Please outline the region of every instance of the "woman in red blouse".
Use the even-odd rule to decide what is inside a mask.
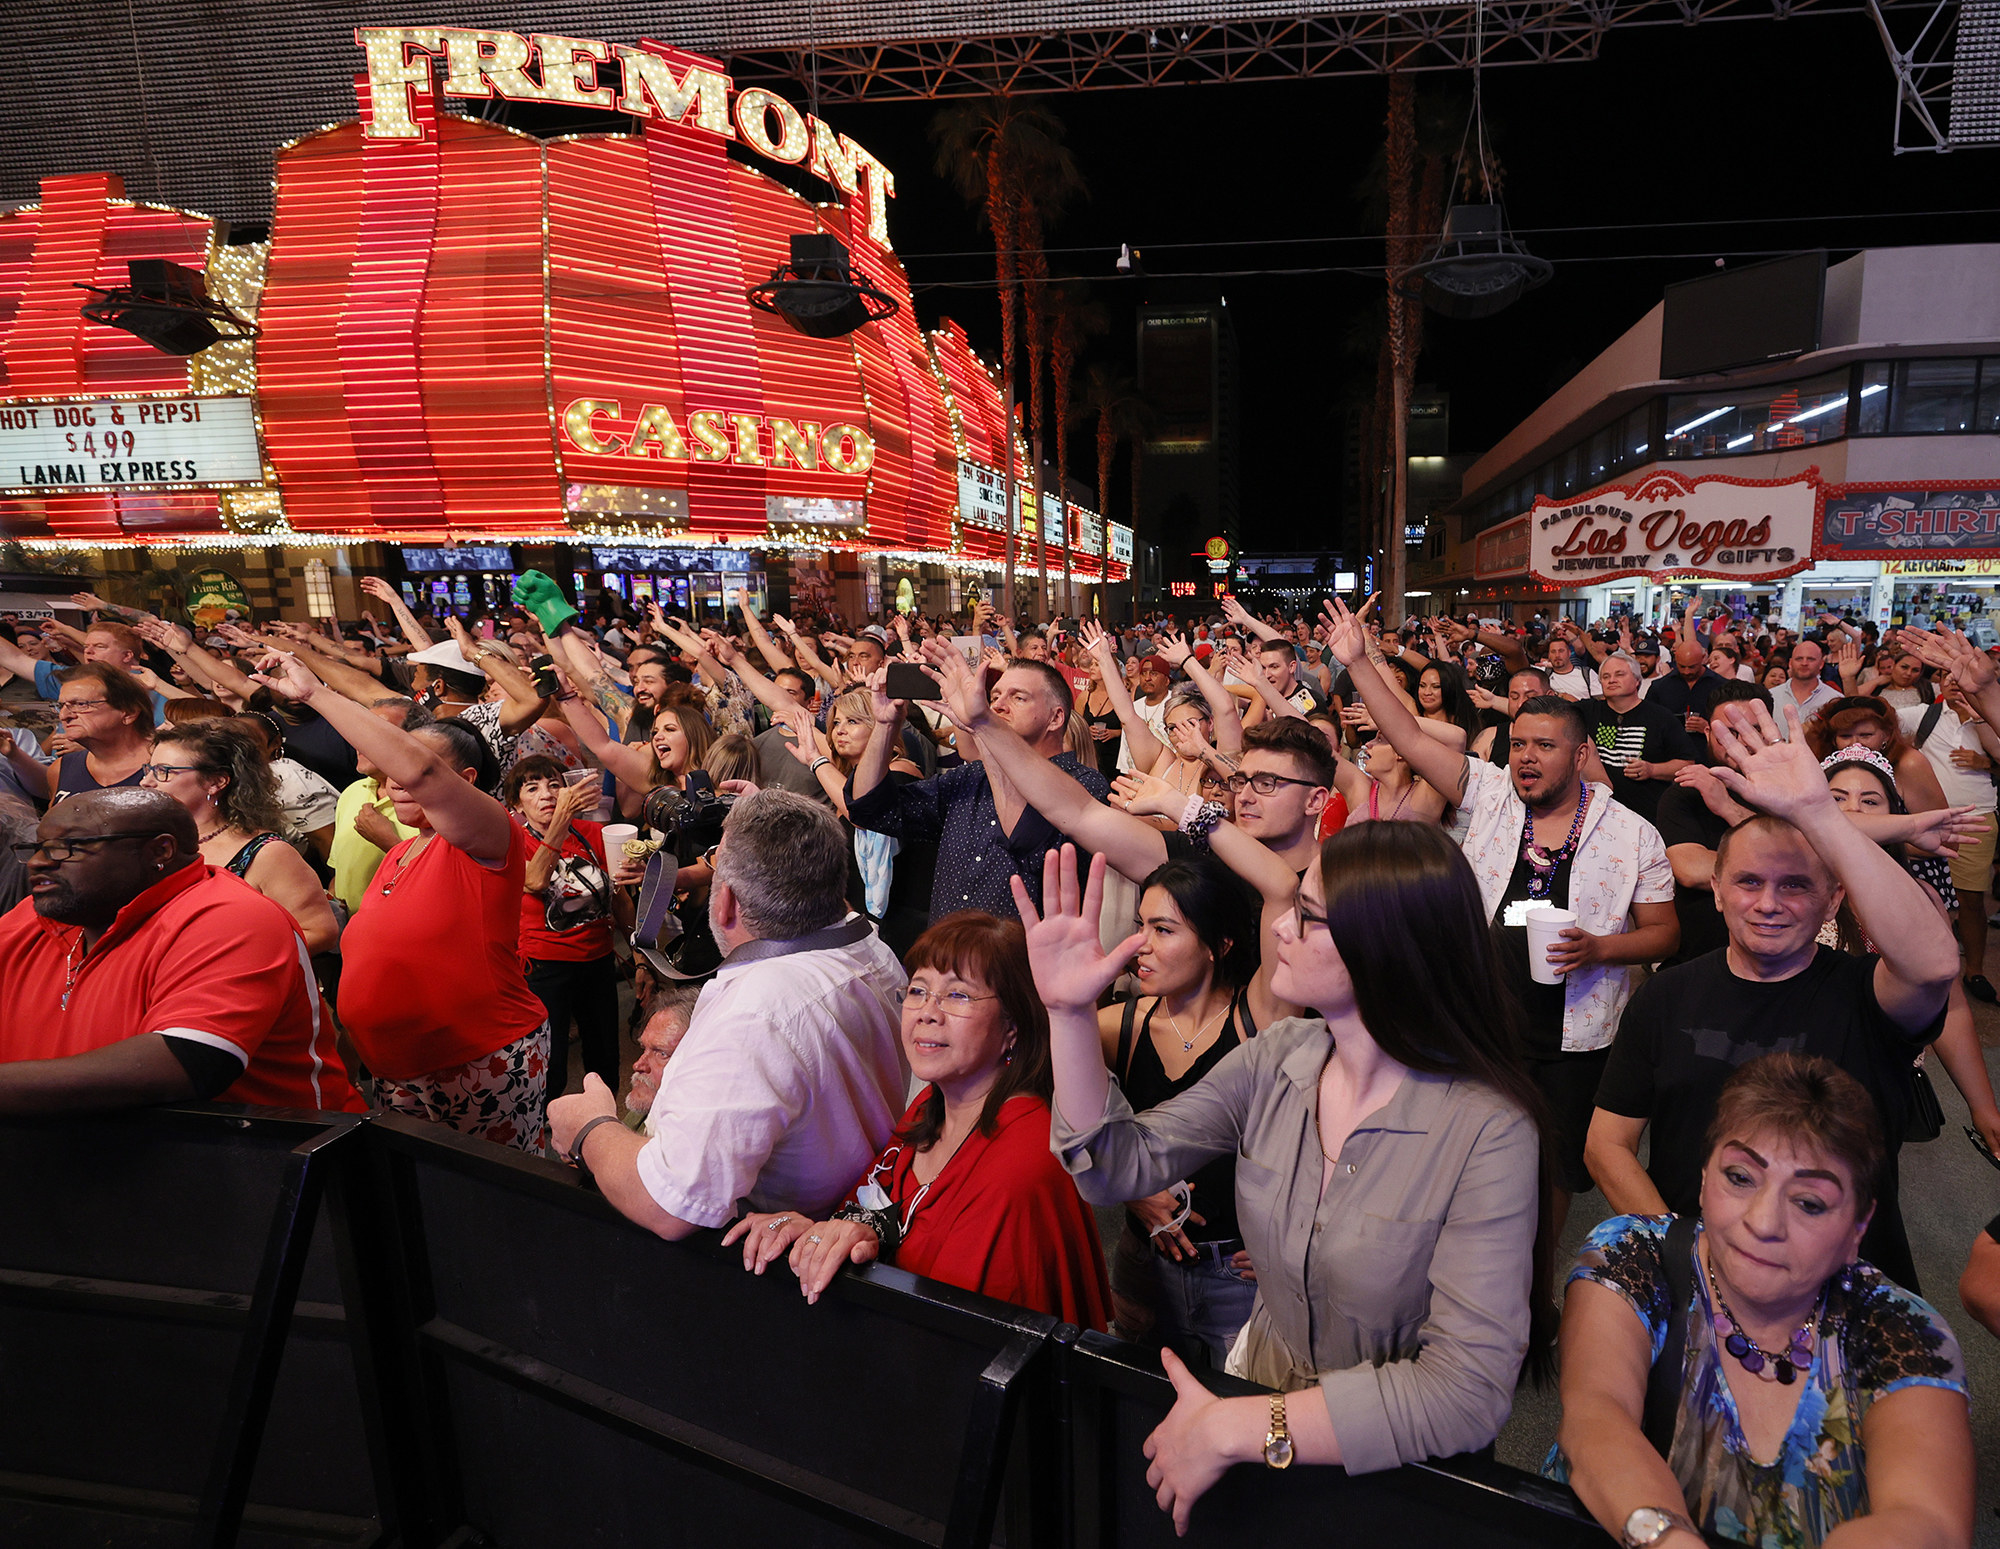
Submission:
[[[535,1153],[543,1147],[549,1042],[546,1010],[524,981],[520,952],[521,901],[531,839],[479,781],[493,759],[479,733],[461,721],[441,720],[406,732],[320,683],[302,658],[284,652],[267,659],[257,679],[287,699],[309,705],[380,773],[399,820],[418,834],[388,851],[344,933],[340,1010],[353,1048],[373,1079],[381,1107],[450,1126],[459,1132]]]
[[[732,1226],[724,1242],[744,1241],[745,1268],[757,1273],[786,1251],[807,1300],[816,1302],[842,1264],[882,1259],[914,1273],[1101,1331],[1106,1326],[1111,1298],[1095,1219],[1049,1148],[1051,1074],[1047,1015],[1034,989],[1021,925],[980,912],[964,910],[938,921],[914,943],[905,959],[911,975],[902,1013],[902,1040],[913,1074],[926,1084],[885,1149],[832,1220],[817,1223],[796,1214],[750,1214]]]

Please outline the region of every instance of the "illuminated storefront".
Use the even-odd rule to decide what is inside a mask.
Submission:
[[[412,593],[464,607],[493,599],[524,544],[562,547],[559,581],[708,616],[737,585],[768,606],[792,553],[873,557],[836,569],[879,591],[885,558],[935,579],[1005,562],[1011,533],[1017,574],[1064,573],[1064,531],[1047,532],[993,374],[955,323],[921,332],[889,234],[894,177],[863,145],[769,90],[737,89],[720,64],[670,47],[436,27],[359,29],[358,116],[276,149],[271,240],[237,245],[204,217],[130,202],[109,174],[45,178],[42,202],[0,216],[0,535],[49,546],[387,545]],[[77,284],[117,284],[134,256],[163,256],[198,272],[262,334],[181,359],[79,318]],[[894,311],[834,337],[813,337],[747,299],[788,257],[791,238],[824,234],[846,246],[856,274],[895,303]],[[605,109],[605,131],[542,139],[447,106],[492,98]],[[1079,585],[1124,578],[1131,532],[1073,507],[1068,560]],[[1011,458],[1017,497],[1011,523],[965,506],[967,480],[1004,487]]]
[[[1977,619],[2000,604],[2000,418],[2000,245],[1869,250],[1827,269],[1819,344],[1785,363],[1710,372],[1691,384],[1662,378],[1662,311],[1656,307],[1468,470],[1454,514],[1479,557],[1474,601],[1525,582],[1553,589],[1550,610],[1593,620],[1623,613],[1659,625],[1696,599],[1745,619],[1771,617],[1794,628],[1825,611],[1886,625],[1921,618]],[[1524,533],[1533,541],[1526,562],[1515,552]]]

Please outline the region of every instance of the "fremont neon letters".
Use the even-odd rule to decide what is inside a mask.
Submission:
[[[364,104],[365,134],[372,139],[423,140],[424,119],[413,111],[412,94],[432,91],[433,59],[444,59],[443,95],[474,99],[557,102],[672,122],[725,139],[740,139],[756,153],[785,164],[806,164],[811,172],[866,207],[868,237],[880,247],[888,248],[887,201],[895,196],[894,175],[864,147],[765,88],[738,93],[719,62],[646,39],[638,47],[550,34],[523,35],[495,30],[429,27],[357,27],[354,38],[365,52],[368,70]],[[620,88],[605,84],[599,67],[615,65]]]

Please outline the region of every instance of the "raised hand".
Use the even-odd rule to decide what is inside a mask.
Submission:
[[[1126,811],[1139,816],[1158,816],[1179,821],[1188,806],[1188,794],[1161,778],[1136,771],[1119,774],[1113,784],[1112,795]]]
[[[322,686],[320,680],[301,658],[293,653],[272,651],[258,663],[259,670],[251,675],[254,681],[271,689],[277,696],[296,702],[305,702]]]
[[[149,619],[134,627],[143,639],[166,650],[171,654],[177,654],[191,649],[195,642],[191,632],[180,626],[156,619]]]
[[[1904,843],[1922,853],[1955,858],[1961,845],[1975,843],[1984,832],[1984,816],[1979,809],[1972,807],[1947,807],[1916,815],[1921,824]]]
[[[796,637],[797,631],[789,616],[773,613],[768,616],[768,622],[789,637]]]
[[[1928,665],[1946,670],[1968,694],[1977,694],[2000,678],[2000,673],[1991,657],[1970,642],[1961,632],[1940,627],[1928,629],[1917,626],[1906,626],[1899,632],[1900,643],[1916,654]]]
[[[1248,611],[1233,594],[1226,594],[1219,600],[1225,618],[1233,623],[1246,627],[1255,622]]]
[[[811,712],[803,706],[793,705],[781,713],[774,713],[773,722],[792,732],[792,739],[784,745],[791,754],[809,768],[816,760],[827,752]]]
[[[1019,915],[1025,928],[1030,961],[1038,994],[1051,1013],[1094,1010],[1099,998],[1121,972],[1144,938],[1136,931],[1107,954],[1102,948],[1098,925],[1102,910],[1106,857],[1100,853],[1091,859],[1087,882],[1079,892],[1075,846],[1066,844],[1045,856],[1043,887],[1044,914],[1037,912],[1020,877],[1009,878]]]
[[[1171,631],[1162,631],[1155,644],[1155,651],[1174,668],[1182,668],[1193,653],[1192,648],[1184,635]]]
[[[1833,804],[1832,794],[1816,759],[1805,742],[1796,705],[1785,706],[1792,739],[1784,741],[1768,711],[1761,704],[1751,703],[1754,720],[1747,726],[1741,719],[1713,722],[1710,732],[1730,763],[1714,767],[1713,774],[1739,800],[1757,810],[1795,822]]]
[[[955,724],[976,732],[985,729],[990,721],[990,704],[983,671],[974,669],[961,653],[946,641],[933,639],[923,642],[920,652],[939,681],[944,709]]]
[[[1323,611],[1328,632],[1327,639],[1329,647],[1343,666],[1350,667],[1368,653],[1369,640],[1359,620],[1375,603],[1380,594],[1371,595],[1358,614],[1351,612],[1339,598],[1329,599],[1324,605]]]
[[[380,576],[363,576],[359,582],[360,589],[367,594],[393,606],[402,600],[399,594],[391,583]]]
[[[887,669],[885,665],[869,674],[864,685],[870,693],[871,711],[877,724],[899,728],[907,715],[908,701],[890,699],[886,692]]]
[[[1108,663],[1115,661],[1115,645],[1110,635],[1095,620],[1083,620],[1080,626],[1080,639],[1085,648]]]

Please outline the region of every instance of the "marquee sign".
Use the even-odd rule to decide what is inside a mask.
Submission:
[[[176,486],[209,488],[261,483],[263,472],[254,407],[248,397],[165,396],[0,402],[0,486],[15,494]]]
[[[1816,467],[1788,480],[1753,481],[1724,476],[1686,477],[1672,470],[1654,469],[1633,485],[1613,484],[1560,502],[1538,495],[1528,517],[1530,569],[1539,579],[1566,585],[1589,585],[1618,577],[1693,574],[1723,579],[1772,580],[1809,567],[1821,486]]]
[[[1474,576],[1480,581],[1526,573],[1530,557],[1530,518],[1523,516],[1501,523],[1475,536]]]
[[[2000,488],[1985,484],[1961,485],[1945,483],[1929,487],[1851,485],[1827,490],[1819,526],[1819,556],[1823,558],[1885,559],[1909,557],[1918,552],[2000,556]]]

